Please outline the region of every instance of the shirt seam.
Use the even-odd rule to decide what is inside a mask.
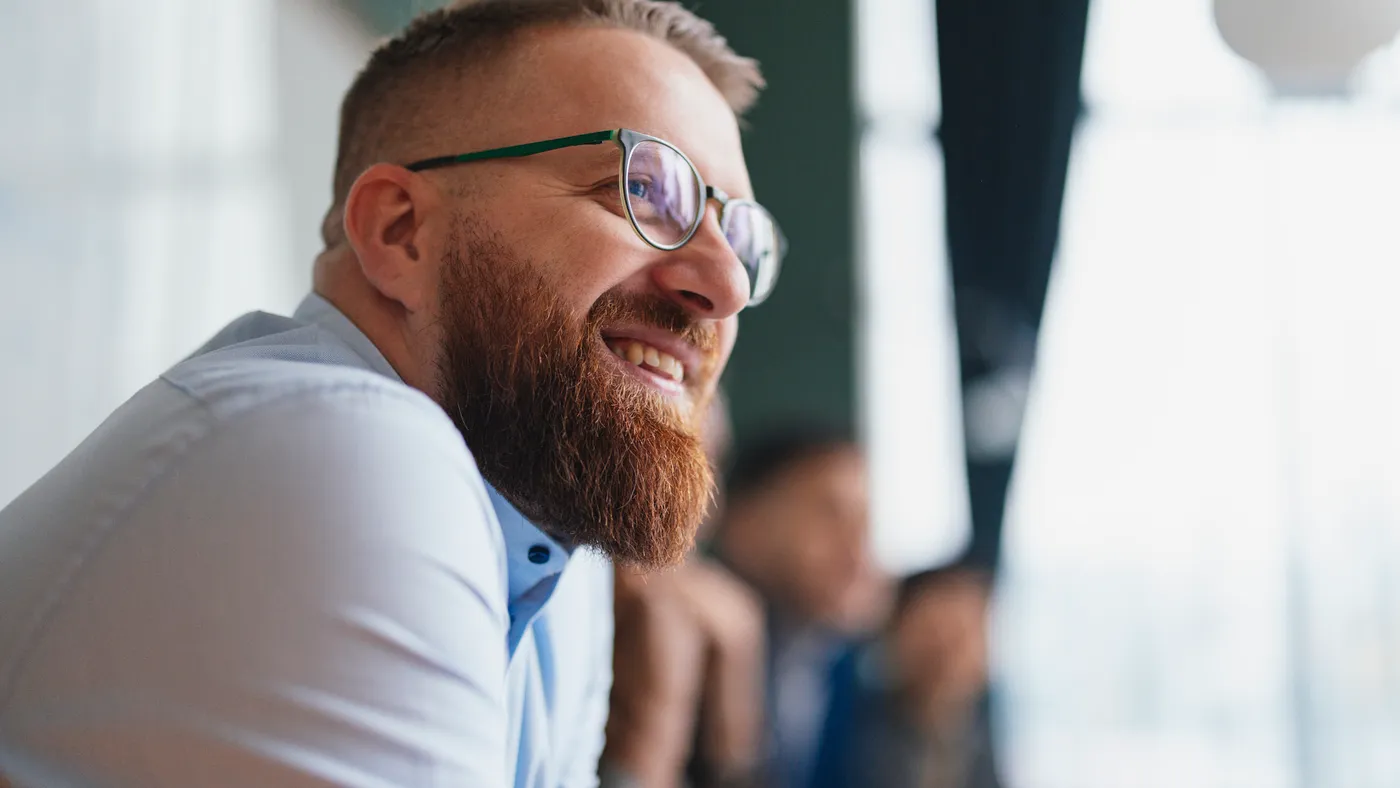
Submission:
[[[298,400],[361,394],[384,397],[415,405],[412,397],[376,381],[340,382],[284,392],[221,415],[215,415],[208,402],[163,375],[161,380],[195,401],[205,414],[201,432],[188,439],[161,461],[160,466],[121,503],[111,508],[92,529],[60,575],[49,587],[25,631],[17,640],[15,655],[0,675],[0,713],[6,710],[32,655],[72,587],[110,540],[114,532],[130,520],[124,518],[149,495],[158,482],[164,480],[177,463],[213,436],[221,433],[234,423],[275,406],[294,404]]]

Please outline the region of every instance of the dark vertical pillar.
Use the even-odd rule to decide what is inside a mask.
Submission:
[[[1016,430],[1007,441],[1002,428],[982,405],[986,397],[1016,400],[1029,376],[1059,225],[1072,133],[1081,107],[1080,89],[1088,0],[937,0],[937,18],[942,97],[941,139],[945,154],[948,243],[959,336],[960,363],[969,451],[967,460],[973,531],[969,560],[994,567],[999,551],[1006,494],[1014,460]]]

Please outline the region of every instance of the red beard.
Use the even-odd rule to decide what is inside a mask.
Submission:
[[[686,414],[661,394],[613,370],[599,329],[620,321],[658,327],[677,334],[713,361],[719,343],[714,328],[696,324],[680,306],[661,298],[604,294],[582,322],[573,319],[531,264],[462,219],[450,240],[453,251],[443,262],[441,289],[441,348],[435,397],[461,432],[485,479],[534,523],[569,545],[594,547],[620,563],[651,569],[678,563],[692,545],[712,493],[714,480],[699,437],[699,428],[713,385],[713,370],[693,370],[688,387],[697,392]]]

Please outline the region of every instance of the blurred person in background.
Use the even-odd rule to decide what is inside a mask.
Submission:
[[[680,568],[648,572],[620,566],[615,571],[615,629],[614,678],[602,769],[604,787],[634,785],[661,788],[687,783],[696,788],[737,788],[762,785],[758,771],[763,719],[763,610],[758,595],[714,560],[696,552]],[[701,436],[711,465],[718,472],[724,467],[730,446],[731,428],[724,393],[716,393]],[[717,488],[699,538],[705,539],[723,510],[724,492]]]
[[[837,663],[832,676],[832,693],[813,788],[1001,788],[993,753],[987,692],[987,619],[990,587],[988,574],[982,569],[953,565],[911,575],[901,582],[891,618],[878,639],[853,649]]]
[[[878,625],[885,609],[887,587],[870,554],[869,507],[865,458],[859,446],[842,433],[820,428],[800,428],[773,434],[739,455],[728,476],[726,508],[719,521],[714,544],[715,555],[763,597],[768,647],[764,752],[768,784],[785,788],[805,788],[811,781],[829,701],[832,668],[854,640]]]
[[[592,548],[622,564],[652,569],[681,561],[706,513],[712,481],[699,427],[736,338],[738,311],[763,299],[775,279],[781,241],[768,213],[753,201],[737,123],[763,83],[755,63],[734,53],[710,25],[676,4],[634,0],[478,0],[423,16],[374,54],[343,101],[339,155],[313,290],[292,317],[247,314],[127,402],[64,461],[0,513],[0,771],[19,786],[88,785],[590,786],[596,784],[612,671],[612,569],[576,548]]]

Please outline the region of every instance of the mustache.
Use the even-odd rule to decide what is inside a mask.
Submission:
[[[638,324],[667,331],[694,347],[704,357],[707,369],[713,367],[720,347],[719,331],[712,321],[699,321],[676,302],[654,295],[631,295],[609,291],[599,298],[589,312],[588,321],[590,328],[595,332],[610,324],[622,322]]]

